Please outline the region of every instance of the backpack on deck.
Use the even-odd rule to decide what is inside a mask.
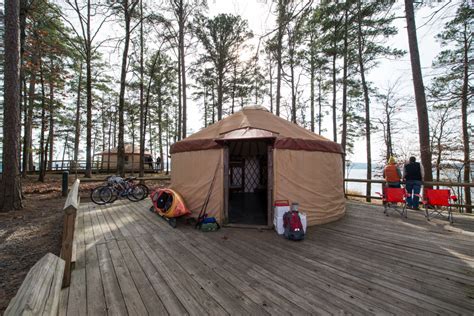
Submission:
[[[298,211],[289,211],[284,214],[283,219],[284,235],[287,239],[296,241],[299,240],[303,240],[305,235],[302,223]]]

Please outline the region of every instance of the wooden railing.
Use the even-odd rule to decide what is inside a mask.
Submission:
[[[429,182],[422,182],[422,186],[436,186],[452,188],[455,187],[463,187],[463,188],[467,187],[471,188],[474,187],[474,183],[449,182],[442,182],[433,181]],[[372,180],[364,179],[355,179],[349,178],[343,180],[346,182],[367,183],[384,185],[387,181],[380,179],[370,179]],[[367,198],[379,200],[383,199],[379,196],[368,196],[363,194],[347,193],[346,191],[346,196],[350,197]],[[463,208],[467,208],[472,209],[474,206],[470,204],[469,205],[463,204],[452,204],[453,207]],[[405,184],[403,181],[401,184]]]
[[[31,268],[15,296],[10,302],[4,314],[5,316],[28,315],[57,315],[59,306],[59,300],[64,268],[64,261],[55,255],[48,253],[43,257]]]
[[[137,177],[137,180],[140,181],[168,181],[171,179],[169,175],[164,175],[166,176],[145,177]],[[101,182],[105,182],[106,180],[106,178],[100,178],[96,177],[98,178],[83,178],[81,179],[81,183],[86,183]]]
[[[76,217],[79,206],[80,201],[79,190],[80,180],[76,179],[68,195],[63,209],[64,213],[64,219],[62,241],[61,251],[60,256],[65,262],[65,266],[62,285],[64,287],[62,288],[70,286],[71,273],[71,269],[74,240],[74,234]]]

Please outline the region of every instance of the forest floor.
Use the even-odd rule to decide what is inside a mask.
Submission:
[[[62,210],[65,199],[60,196],[60,193],[51,192],[43,194],[25,194],[24,207],[22,210],[0,213],[0,315],[5,310],[9,302],[16,293],[28,271],[39,259],[49,252],[59,256],[63,223],[62,224],[63,216]]]
[[[22,181],[22,189],[25,197],[23,209],[6,213],[0,213],[0,316],[4,312],[9,302],[13,298],[31,267],[48,252],[59,255],[63,225],[63,207],[66,199],[61,196],[61,188],[62,180],[61,175],[47,175],[44,183],[38,182],[36,176],[31,175]],[[81,201],[88,202],[90,189],[102,182],[94,182],[81,184]],[[146,183],[151,189],[158,186],[168,185],[168,181],[147,181]],[[75,177],[70,176],[70,185]],[[105,179],[106,175],[101,175],[100,179]]]

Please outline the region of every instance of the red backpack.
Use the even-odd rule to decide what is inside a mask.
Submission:
[[[284,214],[283,218],[284,236],[288,239],[297,241],[298,240],[303,240],[305,235],[302,223],[298,211],[289,211]]]

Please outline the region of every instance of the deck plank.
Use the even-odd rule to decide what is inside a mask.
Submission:
[[[87,263],[86,268],[86,278],[87,300],[87,311],[88,315],[102,315],[107,314],[107,310],[105,302],[105,298],[102,279],[101,272],[100,274],[99,260],[97,252],[97,245],[92,244],[87,247],[86,252],[86,259]]]
[[[99,260],[99,264],[104,292],[105,300],[107,308],[108,314],[115,315],[128,315],[127,310],[123,296],[117,279],[112,261],[106,244],[102,243],[97,245],[97,252]]]
[[[442,220],[427,222],[421,213],[410,212],[407,220],[396,216],[384,217],[381,207],[355,203],[347,203],[347,215],[340,221],[316,227],[310,227],[305,241],[296,243],[285,240],[271,231],[224,228],[217,232],[204,234],[179,222],[177,230],[172,228],[154,213],[148,211],[151,204],[148,199],[135,203],[122,199],[110,205],[98,206],[84,202],[78,213],[75,235],[76,263],[70,288],[61,292],[61,315],[135,315],[158,314],[162,315],[289,314],[301,315],[308,314],[474,314],[474,250],[471,237],[446,230]]]
[[[150,282],[143,271],[138,261],[125,240],[121,240],[116,242],[117,243],[127,267],[138,291],[143,302],[149,314],[153,314],[166,315],[168,314],[160,298],[156,293]]]

